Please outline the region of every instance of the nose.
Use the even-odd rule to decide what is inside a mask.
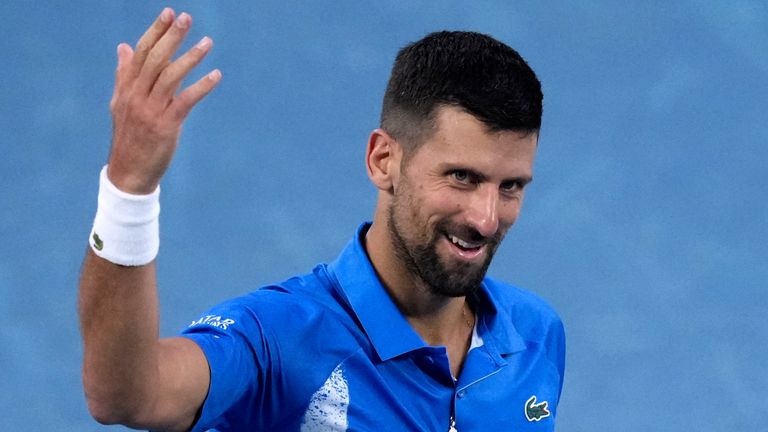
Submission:
[[[467,214],[467,223],[475,229],[480,234],[485,237],[490,237],[494,235],[499,228],[499,194],[495,187],[478,187],[472,195]]]

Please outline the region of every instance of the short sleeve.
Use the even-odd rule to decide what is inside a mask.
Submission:
[[[221,430],[241,430],[249,425],[258,414],[258,402],[264,353],[263,332],[256,316],[241,300],[235,299],[215,307],[191,323],[180,335],[196,342],[203,351],[208,361],[210,372],[210,387],[201,411],[192,431]]]

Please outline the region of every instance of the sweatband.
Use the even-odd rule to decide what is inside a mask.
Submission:
[[[106,165],[100,172],[100,181],[98,199],[98,206],[89,240],[89,244],[96,255],[113,263],[126,266],[139,266],[147,264],[154,260],[159,250],[159,217],[160,209],[159,200],[160,188],[147,195],[136,195],[127,193],[120,190],[108,179]]]

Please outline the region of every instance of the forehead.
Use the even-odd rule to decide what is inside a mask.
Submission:
[[[431,166],[437,168],[447,165],[480,171],[487,175],[496,174],[507,176],[531,175],[533,161],[535,156],[538,134],[513,131],[489,131],[486,125],[470,114],[456,107],[440,107],[436,113],[434,133],[417,148],[411,161],[422,169],[427,169]]]

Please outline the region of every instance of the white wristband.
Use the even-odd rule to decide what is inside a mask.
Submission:
[[[97,210],[89,240],[89,244],[96,255],[113,263],[126,266],[140,266],[150,263],[157,255],[159,248],[159,215],[160,211],[159,198],[160,188],[147,195],[133,195],[120,190],[107,178],[107,165],[101,171]]]

